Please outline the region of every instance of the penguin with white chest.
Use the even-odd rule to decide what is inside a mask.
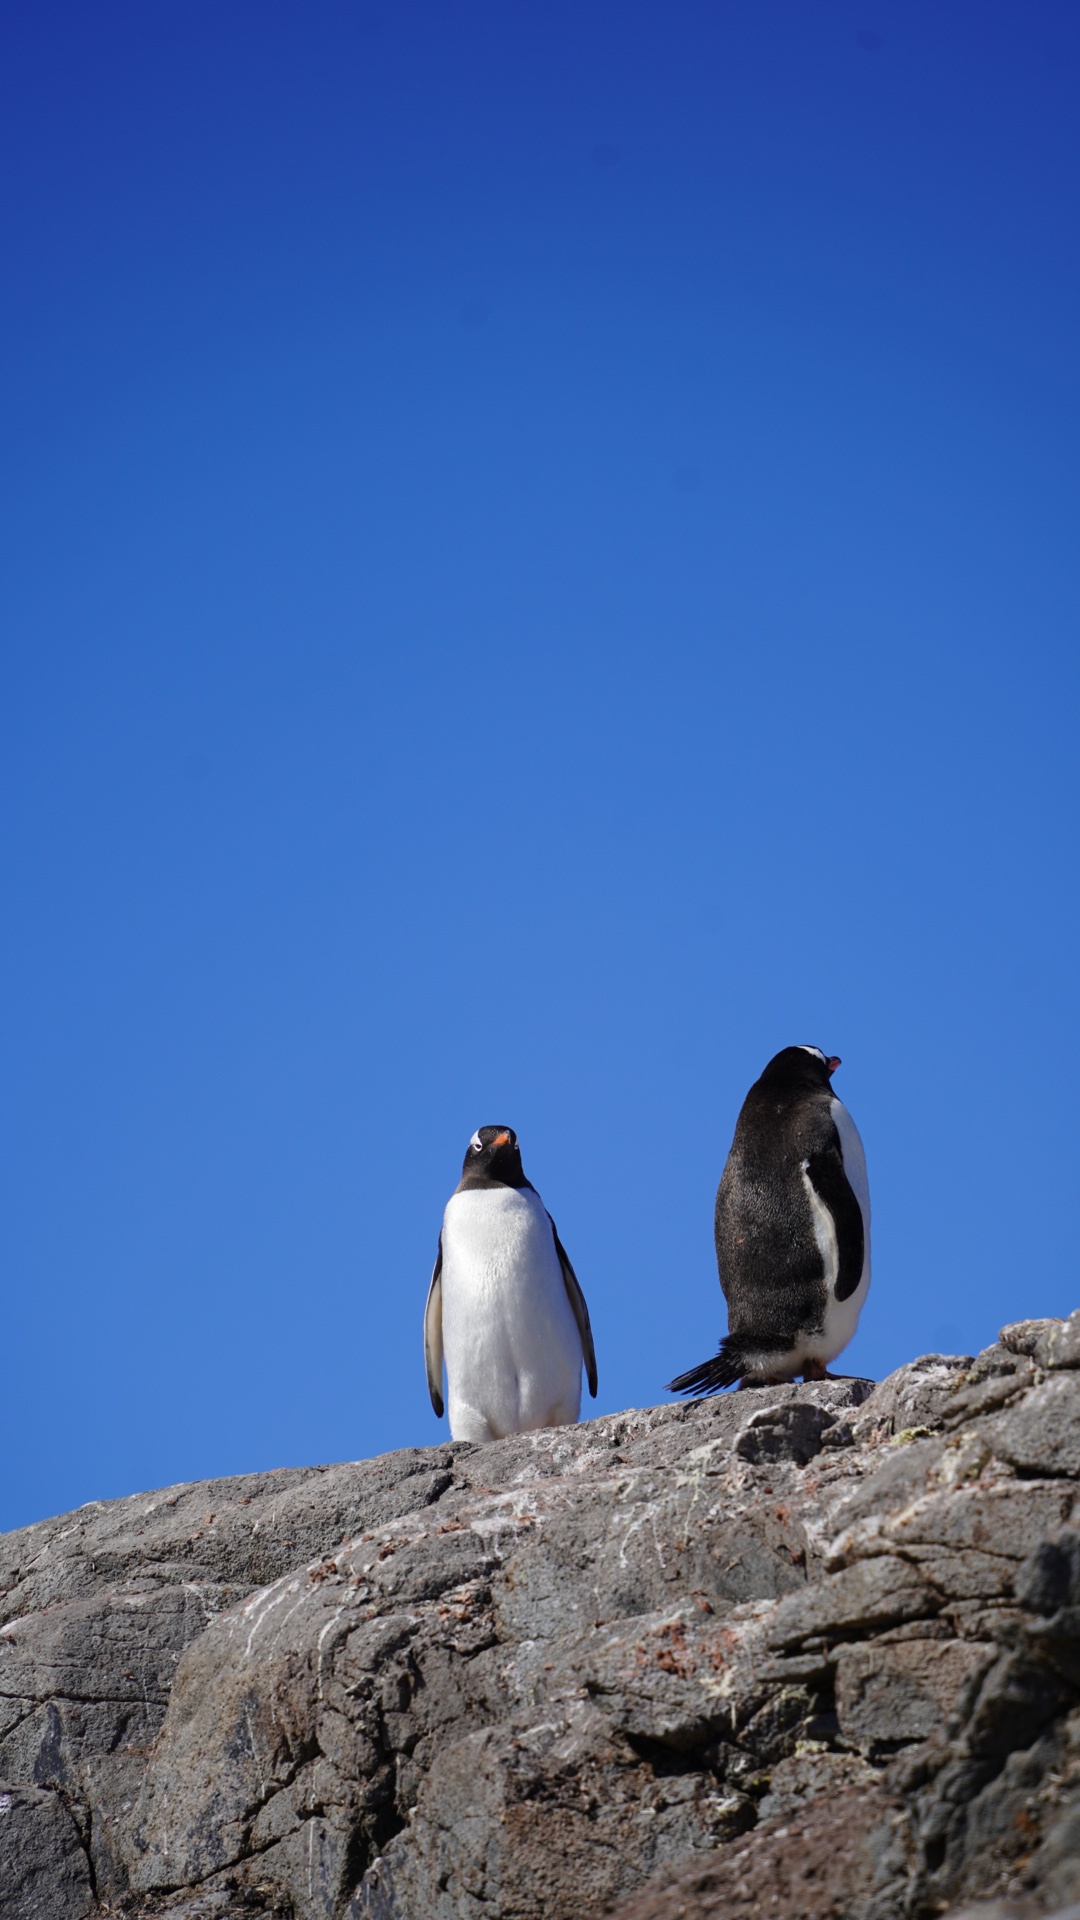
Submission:
[[[451,1437],[456,1440],[485,1441],[578,1420],[583,1363],[592,1397],[597,1394],[597,1373],[590,1322],[584,1296],[549,1213],[523,1172],[517,1137],[509,1127],[485,1126],[472,1135],[459,1184],[446,1206],[425,1312],[424,1338],[428,1388],[436,1416],[443,1416],[443,1363],[445,1357]]]
[[[691,1394],[710,1394],[749,1376],[759,1383],[825,1378],[827,1366],[852,1339],[870,1283],[870,1202],[863,1145],[849,1112],[832,1091],[831,1076],[841,1061],[812,1046],[791,1046],[777,1053],[751,1088],[742,1107],[715,1201],[715,1241],[720,1280],[728,1305],[729,1329],[714,1357],[670,1382],[670,1390]]]

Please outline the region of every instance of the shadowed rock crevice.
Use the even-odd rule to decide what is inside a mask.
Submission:
[[[101,1504],[0,1539],[0,1762],[15,1819],[0,1834],[31,1876],[53,1849],[58,1920],[92,1914],[289,1915],[295,1920],[667,1920],[770,1913],[793,1920],[920,1920],[984,1897],[1034,1915],[1080,1897],[1080,1315],[1067,1322],[1021,1322],[978,1358],[927,1355],[881,1383],[832,1381],[727,1394],[474,1447],[457,1444],[343,1466],[248,1476]]]

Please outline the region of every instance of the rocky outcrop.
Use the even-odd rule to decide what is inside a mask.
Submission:
[[[351,1465],[233,1478],[95,1506],[0,1538],[0,1914],[6,1920],[82,1920],[86,1914],[295,1915],[297,1920],[701,1920],[722,1914],[911,1920],[993,1897],[1014,1913],[1052,1911],[1080,1895],[1080,1318],[1012,1326],[978,1359],[926,1357],[881,1383],[838,1381],[731,1393],[476,1447],[459,1443]]]

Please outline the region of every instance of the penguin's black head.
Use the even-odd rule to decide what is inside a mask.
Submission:
[[[524,1176],[517,1136],[510,1127],[492,1125],[479,1128],[471,1138],[464,1162],[459,1190],[463,1188],[502,1185],[519,1188],[530,1185]]]
[[[827,1055],[815,1046],[798,1045],[785,1048],[770,1060],[759,1079],[771,1089],[796,1091],[828,1089],[831,1075],[841,1063],[839,1057]]]

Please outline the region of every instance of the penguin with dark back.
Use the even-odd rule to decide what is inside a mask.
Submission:
[[[692,1395],[711,1394],[740,1380],[772,1385],[802,1375],[805,1380],[827,1378],[826,1367],[852,1339],[870,1283],[870,1203],[863,1146],[851,1115],[832,1091],[831,1076],[841,1061],[811,1046],[790,1046],[772,1058],[744,1100],[716,1197],[715,1242],[720,1281],[728,1306],[729,1329],[714,1357],[671,1381],[669,1390]]]

